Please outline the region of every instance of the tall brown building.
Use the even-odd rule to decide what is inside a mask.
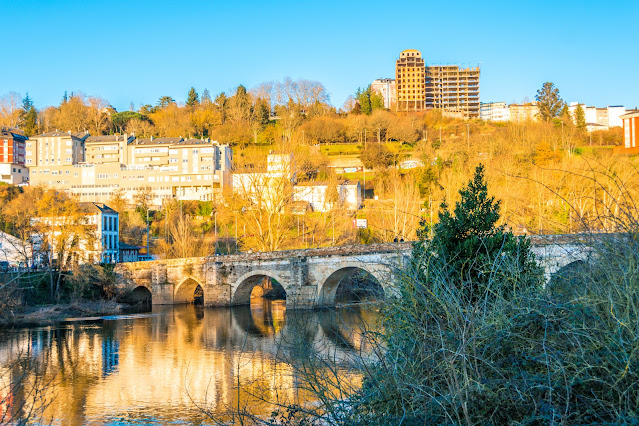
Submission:
[[[396,62],[397,107],[397,111],[421,111],[425,109],[425,94],[424,90],[425,76],[425,67],[424,60],[421,56],[421,52],[411,49],[400,52],[400,57]]]
[[[397,108],[398,112],[419,111],[431,108],[441,109],[444,113],[467,118],[478,118],[480,110],[479,91],[479,80],[480,72],[479,67],[473,68],[461,68],[455,65],[435,66],[426,66],[420,51],[410,49],[401,52],[400,57],[396,62]]]

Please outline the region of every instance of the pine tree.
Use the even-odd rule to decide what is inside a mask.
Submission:
[[[494,275],[496,264],[507,258],[516,264],[517,268],[500,271],[499,281],[507,285],[503,288],[490,290],[505,295],[511,294],[514,289],[539,284],[540,270],[535,262],[529,239],[516,237],[502,225],[497,225],[500,215],[500,202],[489,196],[484,178],[484,166],[479,164],[472,179],[465,188],[460,189],[461,200],[457,202],[452,213],[445,202],[441,205],[438,222],[433,228],[434,234],[432,240],[427,240],[430,229],[424,219],[418,234],[420,241],[414,245],[413,260],[420,264],[429,253],[436,253],[435,266],[440,273],[445,271],[451,278],[451,283],[458,286],[465,297],[475,302],[485,291]],[[428,279],[429,272],[424,270],[424,279]]]
[[[28,92],[23,100],[22,107],[20,113],[20,127],[24,132],[26,136],[32,136],[38,133],[37,112],[33,104],[33,100],[29,97]]]
[[[197,93],[194,87],[191,87],[191,88],[188,93],[186,104],[191,107],[195,107],[195,106],[199,105],[199,98]]]
[[[565,104],[559,95],[559,90],[555,88],[553,83],[547,82],[543,84],[542,88],[538,90],[535,98],[538,103],[540,118],[547,122],[560,115]]]
[[[67,91],[65,91],[63,96],[62,103],[62,104],[66,104],[68,101]]]
[[[204,104],[208,104],[212,103],[212,101],[209,90],[205,88],[202,95],[201,99],[201,103]]]
[[[575,123],[577,128],[581,130],[587,129],[586,128],[585,112],[584,110],[580,104],[578,104],[575,110]]]

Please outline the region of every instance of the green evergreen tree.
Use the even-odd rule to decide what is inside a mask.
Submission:
[[[158,106],[161,108],[163,108],[171,104],[173,104],[176,102],[175,101],[172,97],[168,96],[163,96],[158,99]]]
[[[370,99],[370,85],[368,88],[363,90],[360,88],[357,89],[356,96],[357,102],[359,105],[359,109],[362,114],[370,115],[372,109]]]
[[[496,264],[508,259],[516,264],[516,268],[501,271],[498,281],[504,285],[500,289],[491,288],[489,293],[507,296],[517,289],[539,284],[541,272],[534,259],[529,240],[523,237],[518,238],[505,229],[505,225],[497,225],[500,215],[500,202],[489,196],[484,178],[484,167],[480,164],[476,169],[473,179],[460,192],[461,200],[455,204],[454,212],[450,211],[446,202],[442,203],[438,223],[432,228],[434,234],[431,240],[427,240],[430,229],[424,219],[418,234],[419,240],[413,247],[413,259],[417,264],[418,269],[422,269],[423,279],[428,280],[430,269],[434,268],[440,273],[447,273],[451,278],[451,284],[458,286],[463,295],[473,302],[487,292],[488,283],[495,280]],[[430,258],[430,253],[436,253],[436,260]],[[430,262],[423,263],[425,258]]]
[[[581,105],[582,104],[578,104],[575,110],[575,123],[577,128],[581,130],[587,129],[586,128],[585,112],[584,110]]]
[[[63,96],[62,103],[62,104],[66,104],[68,101],[67,91],[65,91]]]
[[[384,102],[384,100],[381,94],[375,91],[371,91],[370,96],[371,110],[374,111],[378,109],[385,109]]]
[[[194,87],[191,87],[191,88],[188,93],[186,104],[191,107],[195,107],[195,106],[199,105],[199,97]]]
[[[33,104],[33,100],[29,97],[28,92],[23,100],[22,107],[20,113],[20,127],[24,132],[26,136],[32,136],[38,133],[38,121],[37,112]]]
[[[538,90],[535,98],[538,104],[539,110],[539,115],[543,121],[548,122],[557,117],[560,116],[565,104],[559,95],[559,91],[550,81],[543,84],[542,88]]]

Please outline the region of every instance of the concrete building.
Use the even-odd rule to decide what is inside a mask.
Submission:
[[[456,65],[446,65],[436,66],[430,65],[425,68],[425,104],[426,108],[436,108],[456,114],[460,113],[465,118],[479,118],[480,114],[479,79],[480,77],[480,71],[479,67],[471,68],[461,68]]]
[[[127,244],[120,241],[119,244],[119,262],[135,262],[140,261],[140,252],[141,248],[140,247]]]
[[[55,131],[54,131],[31,137],[26,143],[25,163],[27,167],[71,165],[84,162],[84,142],[89,136],[88,132],[78,133]]]
[[[639,142],[639,110],[632,110],[623,115],[620,116],[623,122],[624,136],[624,143],[623,147],[615,147],[613,150],[614,153],[631,154],[639,154],[639,146],[637,145]]]
[[[35,224],[40,227],[40,235],[33,237],[38,242],[35,244],[42,253],[50,253],[52,260],[56,260],[59,245],[63,244],[76,247],[74,261],[80,263],[115,263],[119,261],[119,213],[102,203],[87,202],[79,204],[79,211],[77,216],[43,216],[32,219]]]
[[[362,188],[358,181],[353,182],[346,180],[342,180],[333,184],[325,181],[319,182],[301,182],[294,186],[293,191],[293,202],[307,202],[315,212],[324,212],[332,210],[334,208],[343,207],[350,211],[356,211],[362,204]]]
[[[26,142],[28,138],[22,134],[19,130],[6,127],[0,128],[0,182],[16,185],[22,185],[27,183],[29,179],[29,175],[28,170],[25,166],[25,152]]]
[[[400,52],[400,58],[396,60],[396,74],[397,112],[422,111],[426,108],[424,87],[425,81],[425,64],[420,52],[416,50],[411,49]]]
[[[10,267],[17,267],[21,265],[31,266],[33,259],[33,246],[30,241],[25,241],[4,232],[0,231],[0,262],[7,262]]]
[[[400,58],[396,60],[396,72],[397,112],[422,111],[426,109],[435,108],[442,110],[445,115],[466,118],[479,118],[480,114],[479,85],[480,68],[461,68],[456,65],[432,65],[426,66],[420,52],[413,49],[400,52]],[[388,79],[375,81],[384,81]]]
[[[592,106],[588,106],[575,102],[571,102],[568,108],[574,122],[576,123],[576,109],[580,105],[584,112],[584,116],[586,124],[586,130],[589,132],[600,130],[608,130],[614,127],[623,127],[621,116],[627,112],[624,106],[608,106],[604,108],[599,108]]]
[[[376,92],[380,94],[384,101],[384,107],[387,109],[392,109],[395,107],[397,100],[397,85],[395,80],[390,78],[385,78],[374,80],[371,84],[371,90]]]
[[[505,102],[493,102],[489,103],[480,103],[480,119],[487,121],[502,122],[506,122],[510,120],[510,110],[508,106]]]
[[[532,103],[518,104],[510,104],[508,108],[509,108],[510,121],[514,122],[519,123],[530,121],[534,122],[538,120],[539,112],[539,108],[536,104],[536,102],[530,102]]]
[[[82,151],[76,155],[84,161],[61,162],[57,156],[41,158],[33,152],[31,157],[36,157],[30,168],[30,184],[41,184],[62,190],[77,197],[79,201],[92,202],[107,202],[118,192],[131,204],[139,194],[148,194],[152,205],[161,206],[165,200],[174,199],[207,201],[220,198],[224,187],[230,185],[232,154],[230,147],[207,139],[159,138],[137,139],[127,135],[91,137],[87,136],[81,141]],[[60,144],[75,143],[71,136],[61,140]],[[38,148],[47,142],[39,137]]]

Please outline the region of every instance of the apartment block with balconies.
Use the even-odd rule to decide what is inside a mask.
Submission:
[[[479,67],[471,68],[461,68],[456,65],[430,65],[425,67],[425,102],[426,108],[436,108],[441,110],[446,113],[458,114],[465,118],[479,118],[480,114],[479,80],[480,76],[480,71]]]

